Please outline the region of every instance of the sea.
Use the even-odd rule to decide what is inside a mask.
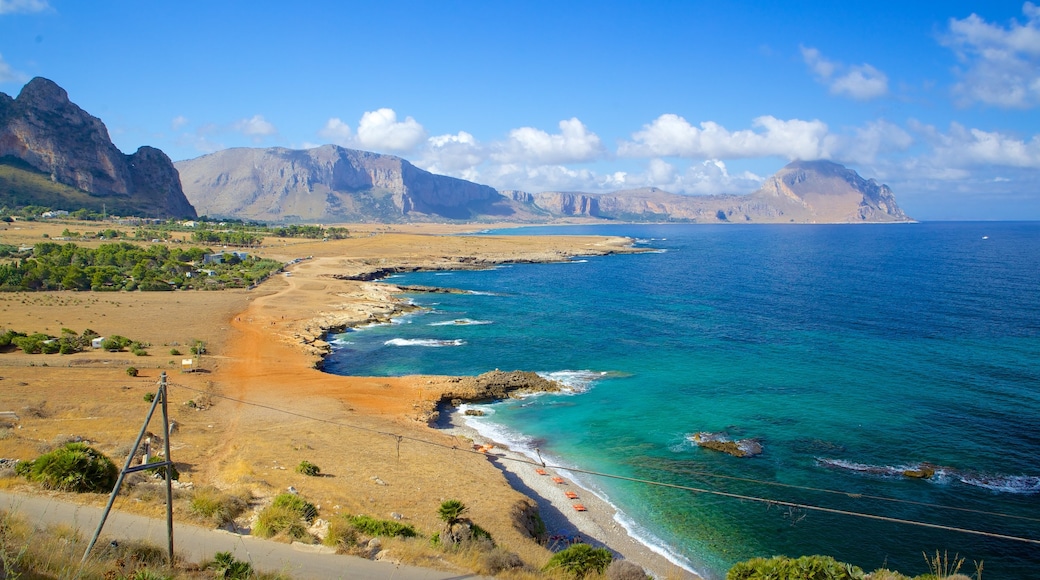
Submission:
[[[914,575],[929,572],[926,557],[965,559],[961,571],[973,574],[981,562],[985,578],[1040,578],[1040,222],[929,222],[879,225],[615,225],[524,228],[494,234],[597,234],[630,237],[645,253],[576,258],[564,263],[503,265],[489,270],[416,273],[393,277],[393,283],[453,287],[466,293],[408,295],[422,310],[386,324],[355,329],[334,336],[327,372],[381,377],[414,374],[474,375],[494,369],[534,371],[567,384],[567,392],[482,405],[486,416],[466,418],[482,434],[544,461],[576,470],[569,475],[619,509],[618,520],[637,538],[682,566],[717,580],[736,562],[756,556],[826,554],[869,571],[883,567]],[[741,458],[697,446],[691,435],[759,442],[762,454]]]

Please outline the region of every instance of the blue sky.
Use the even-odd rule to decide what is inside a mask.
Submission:
[[[538,2],[161,1],[0,0],[0,91],[15,95],[32,76],[46,76],[67,90],[73,102],[104,121],[116,145],[126,152],[151,144],[179,161],[228,147],[311,147],[327,143],[402,156],[425,169],[506,189],[603,192],[651,185],[682,194],[748,193],[791,159],[831,159],[890,185],[904,209],[918,219],[1040,219],[1040,7],[1030,2],[640,2]]]

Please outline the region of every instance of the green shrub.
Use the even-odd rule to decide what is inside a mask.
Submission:
[[[215,554],[214,558],[206,567],[213,570],[217,578],[232,580],[247,580],[253,576],[253,570],[250,563],[238,560],[229,552],[219,552]]]
[[[146,356],[148,355],[147,351],[142,348],[137,348],[139,349],[134,349],[130,352],[136,356]]]
[[[291,493],[282,493],[275,497],[271,505],[277,507],[283,507],[292,510],[309,523],[313,521],[317,516],[317,509],[315,505],[307,501],[298,495]]]
[[[126,369],[126,371],[127,375],[131,377],[137,377],[139,372],[137,368],[132,366],[131,366]]]
[[[391,537],[395,536],[406,537],[415,537],[417,534],[413,526],[393,520],[383,520],[364,515],[356,515],[354,516],[346,516],[352,525],[361,533],[370,536],[378,536]]]
[[[485,540],[493,543],[493,540],[491,534],[476,524],[470,524],[471,536],[473,540]]]
[[[146,402],[150,403],[154,401],[155,399],[155,393],[148,391],[150,392],[146,392],[143,396],[143,400]]]
[[[582,578],[593,572],[602,573],[613,560],[611,552],[604,548],[594,548],[588,544],[578,543],[554,554],[543,568],[544,571],[560,570],[577,578]]]
[[[169,352],[171,356],[182,356],[182,352],[175,348],[171,348]]]
[[[17,467],[18,473],[24,475],[30,480],[40,483],[44,488],[64,491],[85,492],[106,492],[111,490],[115,483],[118,475],[118,470],[111,460],[96,450],[82,443],[69,443],[62,447],[42,455],[32,462],[20,462]]]
[[[320,473],[320,468],[316,465],[308,461],[304,460],[295,468],[296,472],[304,475],[311,476],[318,476]]]
[[[756,558],[735,564],[727,573],[726,580],[856,580],[864,578],[864,572],[857,567],[840,562],[829,556],[812,555],[795,558],[776,556],[768,559]]]

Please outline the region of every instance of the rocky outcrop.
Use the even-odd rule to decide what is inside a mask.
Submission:
[[[699,432],[688,437],[688,439],[694,442],[697,446],[729,454],[736,457],[750,457],[758,455],[762,453],[762,445],[758,440],[752,439],[732,440],[723,433]]]
[[[455,219],[470,220],[493,215],[508,219],[517,218],[519,207],[490,187],[455,178],[431,174],[398,157],[327,145],[307,150],[235,148],[176,163],[187,195],[201,214],[268,221],[295,221],[328,222],[373,221],[390,222]]]
[[[101,120],[92,116],[69,100],[66,91],[48,79],[37,77],[24,86],[17,98],[0,93],[0,159],[48,175],[51,180],[86,192],[98,200],[97,205],[109,200],[113,209],[140,215],[159,217],[195,217],[196,213],[181,189],[179,176],[171,161],[161,150],[143,146],[131,155],[125,155],[111,142],[107,129]],[[62,209],[79,209],[71,206]]]
[[[463,402],[489,402],[537,392],[559,392],[563,387],[557,382],[546,379],[533,372],[527,371],[514,371],[508,372],[496,370],[473,377],[453,377],[448,381],[452,384],[442,392],[441,400],[457,405]]]

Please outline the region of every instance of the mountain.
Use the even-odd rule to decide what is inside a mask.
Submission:
[[[391,222],[435,220],[541,222],[559,218],[589,218],[626,221],[824,223],[908,221],[888,187],[873,180],[865,180],[854,171],[830,161],[792,162],[766,181],[758,191],[745,195],[690,196],[674,194],[654,187],[606,193],[497,191],[490,187],[455,178],[431,174],[398,157],[327,145],[309,150],[236,148],[176,163],[188,197],[202,215],[268,221],[354,222],[359,221]]]
[[[85,208],[100,211],[104,206],[109,212],[160,217],[196,217],[195,211],[184,195],[177,172],[169,158],[161,150],[145,146],[130,155],[123,154],[111,141],[105,125],[69,100],[66,91],[48,79],[37,77],[24,86],[16,99],[0,92],[0,203],[8,205],[41,205],[70,210]]]
[[[490,219],[519,220],[532,218],[524,207],[501,195],[491,187],[427,172],[398,157],[326,145],[308,150],[235,148],[176,163],[188,198],[203,215],[267,221],[344,222],[372,221],[381,222]]]
[[[748,195],[687,196],[674,194],[653,187],[602,194],[558,192],[529,193],[514,191],[503,192],[513,200],[542,210],[554,217],[571,217],[576,216],[631,221],[657,221],[807,223],[845,223],[911,221],[899,207],[890,188],[873,180],[865,180],[854,171],[831,161],[794,161],[765,181],[760,189]]]

